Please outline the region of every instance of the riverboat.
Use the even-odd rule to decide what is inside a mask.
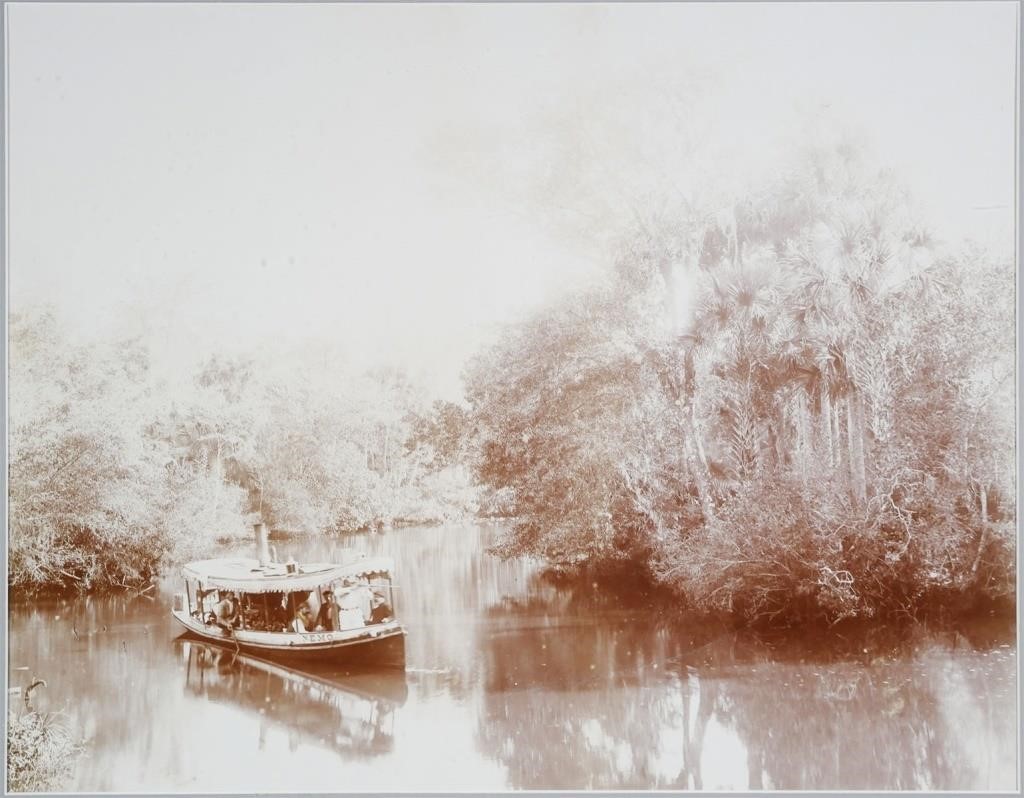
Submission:
[[[265,525],[256,524],[258,559],[213,559],[189,563],[183,567],[184,591],[175,594],[172,615],[190,634],[269,659],[280,661],[397,668],[405,669],[405,628],[395,619],[392,581],[393,563],[389,558],[354,555],[340,563],[279,563],[270,559]],[[338,599],[329,624],[316,623],[329,591]]]

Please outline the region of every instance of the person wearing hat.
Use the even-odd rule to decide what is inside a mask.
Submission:
[[[374,592],[371,601],[372,607],[371,612],[370,623],[374,624],[381,623],[385,623],[393,619],[393,610],[381,593]]]
[[[313,613],[308,601],[302,600],[297,609],[291,625],[293,631],[299,633],[313,631],[315,623]]]
[[[323,602],[320,606],[316,620],[316,627],[328,631],[336,631],[340,630],[340,623],[339,606],[334,597],[333,591],[326,589],[323,593]]]

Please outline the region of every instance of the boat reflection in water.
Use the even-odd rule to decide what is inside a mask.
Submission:
[[[394,714],[406,701],[408,689],[404,672],[356,672],[333,667],[296,669],[237,652],[232,648],[201,642],[183,636],[175,639],[175,645],[185,664],[186,692],[213,702],[226,703],[250,711],[264,722],[284,729],[291,735],[341,754],[362,757],[388,753],[394,746]]]

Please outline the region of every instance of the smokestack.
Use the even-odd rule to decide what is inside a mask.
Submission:
[[[254,524],[256,540],[257,557],[261,566],[266,566],[272,563],[269,550],[268,533],[265,523],[262,521]]]

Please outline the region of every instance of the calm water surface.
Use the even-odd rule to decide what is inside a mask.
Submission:
[[[550,581],[530,562],[503,563],[483,552],[495,529],[470,526],[402,530],[339,541],[277,543],[278,554],[302,560],[330,558],[346,545],[396,559],[397,611],[408,627],[407,674],[355,674],[290,671],[182,638],[168,611],[176,581],[168,577],[155,599],[115,597],[11,607],[9,683],[23,686],[33,675],[48,681],[32,695],[35,709],[64,712],[66,721],[89,741],[69,788],[78,791],[263,791],[422,790],[527,788],[1015,790],[1016,786],[1016,646],[1012,622],[994,622],[935,632],[783,644],[704,628],[672,626],[643,595],[627,600],[600,594],[593,586]]]

